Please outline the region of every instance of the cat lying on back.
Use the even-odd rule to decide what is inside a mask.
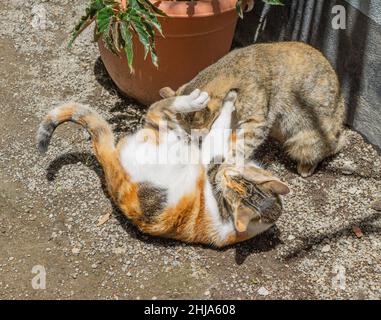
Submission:
[[[162,100],[151,106],[146,117],[145,127],[134,134],[124,138],[115,147],[113,134],[108,124],[96,112],[85,106],[73,103],[56,108],[49,113],[39,127],[37,138],[40,151],[46,151],[55,128],[64,122],[71,121],[84,126],[90,133],[95,154],[103,169],[109,194],[125,215],[142,231],[149,234],[181,240],[186,242],[210,244],[221,246],[233,244],[250,238],[269,228],[279,217],[281,210],[279,194],[289,193],[289,187],[251,161],[241,168],[234,164],[219,164],[216,159],[223,160],[229,150],[230,137],[223,133],[224,129],[229,129],[236,96],[234,92],[229,93],[224,101],[220,112],[209,133],[205,138],[203,146],[214,144],[213,152],[205,152],[198,145],[189,141],[184,131],[178,124],[176,118],[178,113],[198,111],[205,107],[209,99],[207,93],[196,90],[190,94]],[[178,150],[185,150],[193,152],[201,158],[202,162],[192,163],[184,163],[179,157]],[[163,152],[169,156],[169,163],[163,163],[155,157]],[[161,127],[163,119],[169,122],[167,129]]]
[[[311,175],[319,162],[325,158],[338,152],[343,145],[342,127],[344,111],[344,101],[340,93],[340,88],[337,76],[327,59],[317,50],[305,44],[296,42],[285,42],[269,44],[258,44],[235,50],[201,72],[192,80],[181,87],[175,92],[169,87],[161,89],[162,97],[187,94],[197,88],[209,92],[210,98],[207,108],[194,114],[184,116],[181,122],[184,128],[209,128],[219,113],[224,98],[230,90],[235,90],[239,93],[235,104],[238,120],[238,128],[243,129],[237,138],[244,139],[239,150],[246,158],[250,158],[253,152],[269,134],[282,142],[287,152],[297,163],[297,172],[304,177]]]

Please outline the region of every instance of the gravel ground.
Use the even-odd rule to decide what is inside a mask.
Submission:
[[[0,106],[0,298],[5,299],[77,299],[81,298],[132,299],[200,298],[267,299],[381,299],[381,212],[372,209],[372,203],[381,197],[381,156],[355,132],[347,130],[348,144],[342,153],[322,164],[313,178],[303,179],[295,174],[295,168],[275,142],[267,142],[259,154],[260,160],[291,185],[292,193],[285,198],[285,211],[276,226],[261,236],[239,245],[222,250],[148,237],[140,233],[115,209],[104,191],[102,173],[91,152],[88,136],[76,125],[66,125],[58,128],[47,156],[42,158],[35,150],[35,131],[42,116],[54,106],[72,100],[91,105],[109,120],[118,134],[131,132],[141,125],[146,108],[119,95],[106,73],[95,45],[90,43],[91,31],[85,32],[70,52],[66,47],[69,32],[86,1],[52,0],[48,1],[14,0],[0,3],[3,24],[0,30]],[[46,290],[32,289],[32,269],[36,264],[46,268]],[[97,226],[98,218],[111,213],[111,219],[103,225]]]

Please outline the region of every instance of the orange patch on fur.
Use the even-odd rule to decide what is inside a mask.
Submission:
[[[186,242],[202,243],[209,244],[213,242],[213,230],[211,227],[211,222],[205,211],[204,186],[205,184],[205,171],[202,169],[194,191],[182,197],[175,206],[166,208],[155,223],[156,224],[142,226],[145,231],[153,235],[157,235],[165,237],[172,238]]]

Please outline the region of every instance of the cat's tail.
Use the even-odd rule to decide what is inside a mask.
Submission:
[[[37,134],[37,145],[40,152],[44,154],[47,150],[54,132],[59,125],[65,122],[73,122],[82,125],[89,132],[91,136],[95,154],[102,166],[106,165],[109,161],[110,156],[114,156],[115,148],[114,135],[109,125],[98,113],[86,106],[76,103],[69,103],[51,110],[40,124]]]
[[[130,180],[129,176],[123,168],[119,160],[118,151],[115,145],[114,135],[109,125],[97,112],[86,106],[75,103],[70,103],[54,109],[48,113],[40,125],[37,134],[37,146],[41,153],[46,152],[55,129],[61,124],[65,122],[73,122],[82,125],[90,133],[92,141],[94,152],[103,169],[108,190],[111,196],[114,200],[122,209],[130,219],[135,219],[139,217],[140,213],[136,187]]]

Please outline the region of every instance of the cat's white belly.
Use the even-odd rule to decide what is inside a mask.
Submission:
[[[189,153],[191,148],[185,143],[171,137],[157,144],[150,141],[140,141],[136,135],[128,137],[120,153],[120,160],[123,167],[130,176],[133,182],[150,182],[156,186],[166,189],[168,197],[167,202],[167,206],[175,205],[180,200],[182,196],[195,190],[200,173],[200,165],[196,163],[194,164],[189,163],[179,156],[178,151],[184,152],[188,148]]]
[[[120,152],[120,160],[123,167],[129,175],[133,182],[150,182],[156,186],[167,189],[167,206],[175,205],[184,195],[196,190],[197,186],[197,182],[200,177],[201,172],[201,164],[196,162],[190,163],[179,158],[176,149],[184,151],[188,148],[188,152],[192,152],[200,161],[201,157],[198,148],[190,146],[180,140],[175,139],[171,136],[157,144],[149,140],[145,142],[138,138],[136,134],[128,137]],[[206,176],[204,190],[206,211],[210,216],[212,223],[211,227],[214,228],[214,232],[221,243],[235,230],[234,225],[232,220],[224,221],[221,217],[216,200],[213,193],[212,188]],[[160,156],[160,152],[167,153],[169,163],[165,163]]]

